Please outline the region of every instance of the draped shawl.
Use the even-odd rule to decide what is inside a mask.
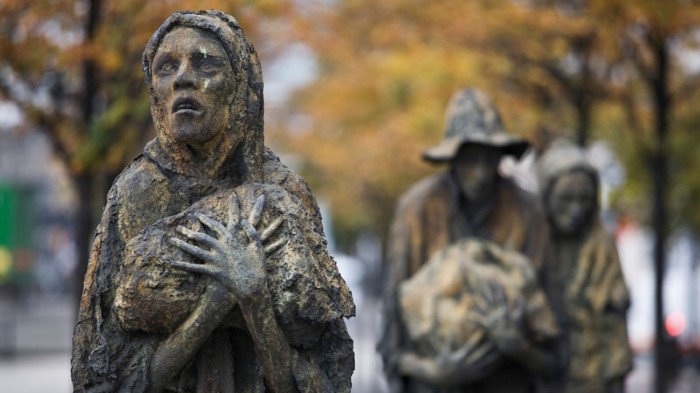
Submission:
[[[75,392],[146,392],[150,386],[150,365],[155,351],[201,293],[203,276],[169,269],[166,262],[178,252],[164,240],[175,233],[174,226],[192,224],[193,212],[204,212],[225,223],[221,200],[236,192],[243,204],[263,192],[268,198],[261,220],[265,225],[278,216],[285,217],[284,231],[291,234],[286,245],[266,260],[268,283],[276,319],[296,354],[293,374],[300,391],[349,392],[354,362],[352,343],[342,318],[354,315],[355,310],[350,293],[327,249],[318,206],[306,182],[280,162],[276,155],[264,147],[262,77],[257,55],[234,18],[216,11],[174,13],[154,34],[144,52],[143,67],[147,84],[151,88],[151,62],[163,37],[176,26],[200,28],[216,34],[228,55],[236,78],[227,138],[214,153],[226,158],[213,177],[203,176],[183,161],[183,147],[169,138],[161,125],[165,110],[151,93],[151,106],[158,137],[118,176],[109,192],[101,221],[97,229],[84,284],[79,317],[74,333],[71,373]],[[233,391],[258,392],[264,391],[263,376],[256,359],[249,333],[235,309],[165,390],[182,392]],[[159,295],[161,286],[181,285],[178,298],[166,299]],[[220,380],[234,381],[227,385]]]

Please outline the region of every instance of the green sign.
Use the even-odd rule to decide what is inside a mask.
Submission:
[[[18,270],[16,256],[20,253],[28,255],[25,251],[34,249],[35,205],[31,188],[4,184],[0,184],[0,284],[12,278],[12,274]]]

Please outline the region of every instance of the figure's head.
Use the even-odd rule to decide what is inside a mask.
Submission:
[[[497,108],[485,93],[477,89],[463,89],[454,94],[450,101],[446,112],[444,138],[441,142],[423,153],[423,158],[432,163],[448,163],[454,161],[464,144],[470,144],[497,148],[505,155],[512,155],[516,158],[520,158],[529,145],[526,140],[509,134],[503,127]]]
[[[469,200],[477,202],[482,202],[493,196],[498,176],[497,170],[503,153],[502,148],[486,145],[468,143],[461,146],[456,156],[451,162],[451,170],[462,194]]]
[[[228,152],[239,151],[240,159],[249,162],[262,154],[263,144],[263,83],[260,65],[255,51],[244,35],[239,24],[232,16],[216,11],[177,12],[171,15],[153,35],[146,46],[143,56],[143,70],[151,98],[151,110],[160,144],[181,148],[185,146],[200,147],[208,145],[223,146]]]
[[[598,211],[598,175],[596,170],[588,163],[582,150],[568,142],[558,141],[543,154],[538,163],[538,172],[541,191],[541,196],[545,211],[554,233],[563,237],[576,237],[585,235],[592,224],[596,219]]]
[[[575,237],[583,234],[590,226],[597,212],[597,186],[594,176],[590,173],[582,169],[574,169],[555,178],[550,186],[545,203],[547,214],[555,232],[566,237]]]
[[[189,145],[200,146],[211,143],[219,144],[227,132],[231,133],[229,119],[235,84],[232,67],[227,55],[220,42],[212,32],[198,28],[177,26],[164,36],[153,58],[151,81],[153,97],[162,110],[162,130],[172,140]]]

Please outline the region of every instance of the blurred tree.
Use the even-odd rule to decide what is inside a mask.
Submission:
[[[263,35],[269,44],[261,48],[270,58],[280,46],[279,41],[285,39],[283,16],[287,15],[292,4],[287,1],[197,1],[177,0],[158,2],[142,0],[123,1],[107,0],[38,0],[29,2],[22,0],[1,0],[0,5],[0,100],[13,102],[21,109],[27,130],[41,130],[49,137],[56,155],[66,167],[74,182],[78,198],[76,213],[76,238],[79,248],[79,269],[76,279],[76,296],[80,295],[93,230],[107,190],[116,175],[153,135],[147,91],[141,71],[141,52],[154,30],[173,12],[182,9],[215,8],[236,16],[253,42],[261,41]]]
[[[700,5],[692,1],[657,2],[648,0],[628,1],[600,1],[592,2],[592,11],[603,26],[609,26],[611,38],[615,38],[619,46],[618,63],[626,68],[626,74],[630,80],[624,84],[618,97],[627,115],[627,128],[632,132],[627,143],[638,151],[640,160],[630,165],[641,164],[647,171],[636,179],[651,184],[651,200],[645,202],[651,204],[651,219],[655,235],[654,248],[655,282],[656,373],[655,392],[665,392],[670,380],[674,351],[664,325],[663,292],[667,239],[671,220],[697,228],[698,223],[676,214],[684,209],[681,203],[674,203],[670,212],[668,196],[677,193],[679,183],[670,181],[669,164],[675,160],[674,174],[679,175],[691,170],[687,161],[678,161],[686,149],[671,150],[673,140],[682,140],[684,122],[676,119],[695,118],[694,111],[688,113],[691,96],[697,95],[698,85],[697,70],[688,69],[683,60],[698,43],[700,31],[697,27],[700,20]],[[686,178],[687,182],[680,186],[688,190],[700,190],[698,180]]]
[[[506,127],[545,145],[550,133],[570,135],[583,145],[594,135],[613,140],[631,175],[618,201],[622,205],[642,207],[633,213],[652,222],[656,235],[655,241],[657,338],[660,346],[658,389],[662,389],[665,341],[661,300],[665,245],[670,223],[700,228],[699,215],[690,202],[700,191],[700,181],[689,163],[697,161],[698,144],[693,135],[699,120],[695,106],[700,69],[698,62],[700,6],[692,0],[483,0],[479,1],[350,0],[310,3],[297,30],[318,56],[320,77],[300,93],[288,127],[280,129],[296,151],[306,152],[305,170],[312,183],[330,198],[339,232],[349,238],[364,228],[387,228],[397,196],[418,178],[431,171],[419,159],[420,151],[441,138],[442,114],[450,93],[465,85],[475,85],[489,91],[504,114]]]
[[[309,44],[318,57],[320,75],[315,82],[299,93],[288,124],[277,129],[293,150],[305,153],[305,172],[314,186],[331,199],[338,231],[342,238],[351,239],[357,231],[378,227],[385,236],[397,196],[418,178],[432,170],[420,160],[420,152],[441,138],[443,113],[449,96],[460,87],[473,85],[488,91],[502,110],[507,128],[544,144],[549,133],[571,133],[581,144],[585,144],[593,127],[592,107],[595,100],[605,97],[612,66],[594,52],[599,38],[595,22],[584,14],[586,2],[493,0],[420,2],[416,0],[390,0],[379,2],[356,0],[332,2],[308,2],[297,25],[300,39]]]

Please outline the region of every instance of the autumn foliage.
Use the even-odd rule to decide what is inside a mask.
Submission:
[[[236,16],[261,55],[263,64],[269,64],[292,43],[307,47],[317,63],[316,80],[299,90],[284,105],[267,108],[267,140],[307,177],[315,191],[330,203],[338,235],[349,242],[359,231],[385,232],[397,198],[415,180],[439,169],[421,161],[420,152],[441,139],[444,109],[451,94],[460,87],[474,86],[487,90],[501,110],[506,127],[515,134],[526,136],[542,148],[552,135],[565,134],[583,144],[595,139],[609,139],[627,166],[628,182],[616,199],[617,207],[638,213],[650,211],[650,173],[659,145],[668,158],[671,219],[677,224],[691,223],[700,228],[700,213],[691,204],[700,194],[700,183],[690,169],[700,156],[694,132],[700,121],[695,111],[699,70],[697,64],[699,7],[694,1],[612,0],[445,0],[425,2],[416,0],[196,1],[94,0],[86,1],[36,1],[0,0],[0,99],[17,103],[22,109],[28,130],[43,129],[51,138],[57,154],[76,177],[89,175],[89,182],[118,173],[152,135],[147,94],[140,70],[140,57],[146,40],[169,14],[178,9],[217,8]],[[666,108],[664,143],[659,143],[657,121],[659,102]],[[658,80],[659,47],[667,51],[667,79]],[[88,34],[87,22],[95,6],[98,14],[92,35]],[[87,101],[93,105],[88,117],[84,111]],[[658,96],[659,82],[668,88]]]
[[[693,103],[697,94],[697,70],[688,69],[682,55],[696,50],[700,8],[694,2],[620,1],[593,0],[549,1],[540,0],[446,1],[389,0],[383,1],[312,2],[295,20],[296,38],[310,46],[318,58],[319,74],[315,82],[298,92],[286,114],[289,121],[273,128],[272,139],[301,157],[302,169],[314,188],[331,201],[337,229],[348,236],[365,229],[384,234],[398,195],[419,178],[438,169],[421,161],[420,152],[441,139],[444,109],[451,94],[460,87],[474,86],[487,90],[501,110],[506,127],[512,132],[530,138],[538,149],[545,146],[554,135],[565,135],[584,145],[596,138],[610,141],[629,168],[628,184],[616,198],[617,208],[650,212],[650,169],[658,146],[654,82],[658,66],[654,50],[660,44],[669,51],[668,105],[671,165],[673,175],[685,176],[684,195],[696,194],[700,183],[683,174],[684,163],[697,160],[697,143],[686,144],[676,152],[673,146],[693,129],[682,123],[694,121]],[[674,217],[681,217],[688,204],[673,204]],[[700,215],[693,221],[700,225]]]

